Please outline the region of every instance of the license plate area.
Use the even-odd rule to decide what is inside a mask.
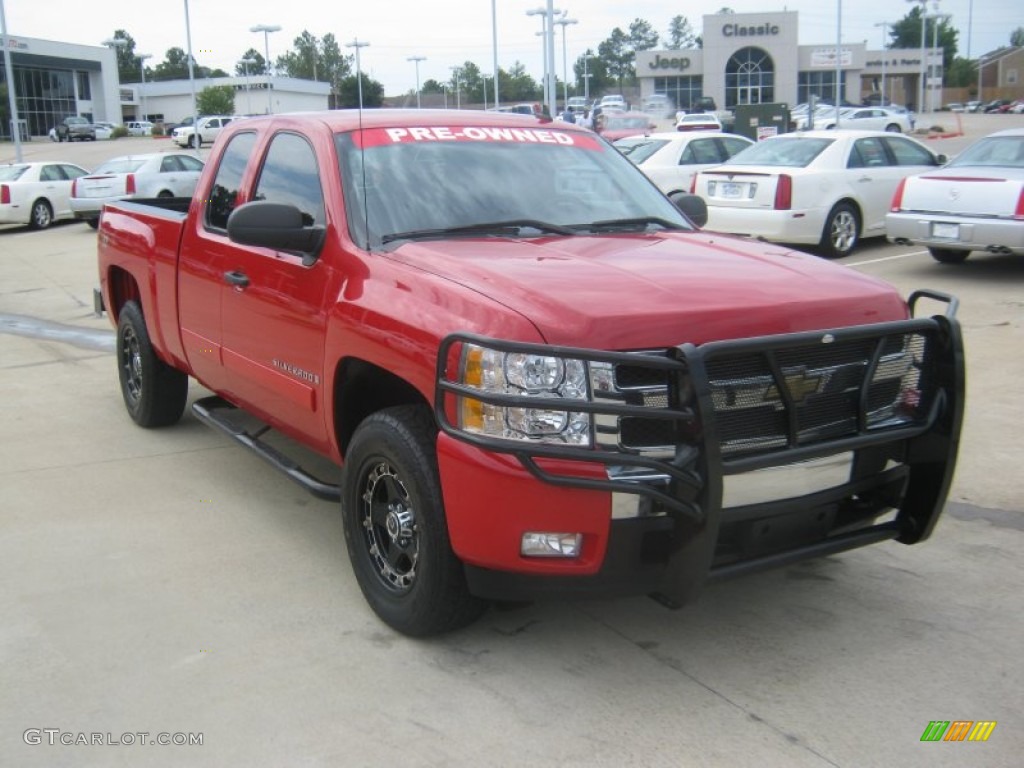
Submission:
[[[742,197],[743,185],[738,183],[730,182],[722,182],[720,185],[720,191],[721,197],[728,199],[738,199]]]
[[[931,225],[931,236],[936,239],[959,240],[959,224],[943,222],[933,222]]]

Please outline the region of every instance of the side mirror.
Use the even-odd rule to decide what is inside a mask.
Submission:
[[[325,238],[325,228],[304,220],[304,215],[295,205],[260,201],[253,201],[237,207],[229,216],[227,223],[227,232],[230,240],[243,245],[250,245],[297,253],[303,255],[303,265],[310,266],[316,261]]]
[[[949,161],[949,157],[945,154],[939,154],[937,157],[937,163],[940,165],[946,165]]]
[[[697,195],[680,192],[675,192],[668,196],[675,206],[698,228],[702,228],[706,225],[708,216],[706,203],[704,199]]]

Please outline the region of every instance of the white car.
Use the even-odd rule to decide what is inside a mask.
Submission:
[[[663,132],[650,135],[623,138],[614,142],[614,146],[629,159],[666,195],[689,192],[694,177],[697,172],[722,164],[741,151],[753,145],[753,141],[741,135],[706,132]]]
[[[896,188],[887,218],[887,239],[899,243],[913,243],[926,246],[935,260],[944,263],[961,263],[974,250],[1008,254],[1024,255],[1024,127],[994,133],[972,144],[941,170],[908,177]]]
[[[97,225],[104,203],[129,199],[191,197],[194,191],[204,163],[192,155],[179,152],[169,152],[122,156],[108,160],[91,173],[75,180],[70,201],[70,206],[75,218],[85,220],[95,229]]]
[[[762,140],[720,167],[698,173],[693,190],[708,203],[707,230],[758,237],[774,242],[818,245],[822,254],[831,258],[849,255],[861,237],[884,236],[889,203],[900,181],[907,176],[938,168],[946,159],[913,138],[881,131],[823,130],[782,134]]]
[[[868,130],[909,133],[913,130],[912,121],[907,113],[879,107],[864,107],[860,108],[840,108],[838,127],[843,129]],[[813,125],[813,130],[832,129],[837,128],[837,120],[834,107],[816,110]]]
[[[690,113],[677,116],[676,123],[676,130],[681,132],[700,131],[709,131],[722,132],[722,125],[720,120],[715,114],[709,113]]]
[[[628,111],[628,105],[625,99],[622,95],[605,95],[601,100],[599,105],[602,110],[617,110]]]
[[[44,229],[57,220],[73,218],[69,202],[73,180],[88,174],[87,170],[71,163],[59,162],[29,162],[0,166],[0,224],[27,224],[34,229]]]
[[[180,126],[172,131],[172,140],[178,145],[184,147],[201,147],[203,143],[212,143],[223,129],[233,118],[229,116],[210,116],[201,118],[198,122],[198,131],[191,126]]]
[[[110,139],[113,132],[117,126],[110,122],[96,122],[94,125],[97,140],[103,140]]]
[[[125,125],[129,135],[132,136],[148,136],[152,135],[153,123],[149,121],[128,121]]]

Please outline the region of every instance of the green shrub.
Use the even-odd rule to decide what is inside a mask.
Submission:
[[[110,139],[115,139],[123,137],[128,136],[128,131],[126,127],[122,125],[117,125],[111,132]]]
[[[164,125],[160,123],[157,123],[152,126],[151,131],[151,135],[155,137],[165,135],[165,130]]]

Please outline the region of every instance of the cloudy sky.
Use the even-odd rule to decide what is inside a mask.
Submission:
[[[332,32],[341,44],[358,39],[371,44],[359,52],[363,70],[384,84],[386,95],[395,95],[415,88],[415,67],[409,56],[426,56],[420,64],[420,80],[450,78],[449,68],[473,60],[485,74],[493,70],[492,7],[496,8],[499,66],[506,70],[518,61],[539,81],[542,73],[541,19],[525,15],[528,10],[545,6],[546,0],[392,0],[377,2],[309,0],[188,0],[194,56],[202,65],[230,70],[249,47],[264,51],[264,36],[248,30],[254,24],[279,24],[283,29],[269,37],[271,59],[292,47],[292,40],[305,29],[318,37]],[[137,41],[136,51],[155,55],[147,64],[156,65],[171,46],[186,48],[184,0],[3,0],[9,35],[95,45],[122,28]],[[579,22],[565,28],[570,72],[573,60],[588,47],[595,49],[617,26],[626,31],[633,18],[645,19],[665,38],[671,17],[682,14],[699,33],[704,12],[718,10],[718,3],[592,0],[556,0],[555,7]],[[938,12],[949,14],[960,33],[960,55],[978,55],[1008,43],[1011,30],[1024,25],[1024,5],[1018,0],[942,0]],[[758,0],[721,0],[737,13],[788,10],[798,10],[802,45],[832,44],[836,40],[838,0],[791,0],[775,3]],[[914,7],[908,0],[845,0],[842,14],[843,42],[867,41],[870,48],[881,48],[883,31],[874,24],[900,20]],[[560,27],[556,41],[556,71],[562,77],[562,39]]]

